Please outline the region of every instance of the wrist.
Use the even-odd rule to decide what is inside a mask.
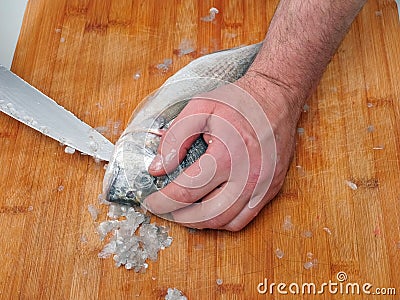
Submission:
[[[269,76],[251,69],[250,68],[247,72],[237,83],[240,87],[246,90],[263,108],[267,115],[281,116],[292,121],[290,125],[296,126],[307,97],[301,90],[291,86],[278,79]]]

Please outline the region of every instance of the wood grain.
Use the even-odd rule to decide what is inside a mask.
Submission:
[[[4,115],[0,115],[0,192],[0,254],[0,299],[163,299],[168,287],[178,287],[191,299],[292,299],[293,295],[259,295],[256,286],[266,278],[271,282],[299,283],[312,282],[319,285],[330,280],[335,282],[338,271],[347,272],[348,282],[371,283],[375,287],[394,287],[400,295],[400,103],[400,28],[395,0],[376,0],[367,3],[326,71],[318,88],[309,101],[309,110],[303,113],[299,126],[305,133],[298,133],[296,154],[281,193],[268,205],[251,225],[239,233],[208,231],[190,232],[184,228],[154,217],[158,223],[170,226],[174,241],[171,247],[161,252],[158,262],[149,262],[149,268],[143,275],[115,267],[111,259],[101,260],[96,256],[103,245],[95,232],[96,227],[87,210],[89,204],[97,204],[97,196],[101,191],[103,166],[80,154],[67,155],[58,143]],[[126,125],[135,106],[149,93],[158,87],[171,75],[196,57],[208,52],[263,40],[278,1],[199,1],[59,0],[55,1],[35,0],[29,2],[12,67],[15,72],[92,126],[107,126],[106,137],[115,142]],[[370,299],[364,295],[332,295],[325,291],[320,299]],[[215,22],[206,23],[200,20],[213,5],[219,9]],[[178,55],[182,40],[190,41],[196,50],[188,55]],[[166,73],[155,67],[168,57],[174,61]],[[318,265],[308,270],[304,266],[311,252]],[[294,227],[284,229],[283,224],[289,215]],[[345,181],[355,182],[359,188],[353,191]],[[280,260],[274,251],[279,248],[285,254]],[[310,299],[316,296],[302,295],[300,299]],[[216,279],[222,279],[222,285],[217,285]],[[385,296],[385,300],[400,296]],[[101,206],[103,218],[106,208]]]

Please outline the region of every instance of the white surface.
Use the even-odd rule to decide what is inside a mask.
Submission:
[[[0,0],[0,64],[10,69],[15,49],[17,43],[24,14],[25,10],[28,0]]]

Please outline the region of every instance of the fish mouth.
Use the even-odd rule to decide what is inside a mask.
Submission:
[[[127,205],[131,205],[136,204],[135,199],[136,199],[136,195],[135,191],[131,190],[128,188],[120,188],[118,183],[124,175],[121,167],[117,163],[113,166],[108,168],[104,177],[103,186],[103,194],[106,200],[110,202],[122,204]]]

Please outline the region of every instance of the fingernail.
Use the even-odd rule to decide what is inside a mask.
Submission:
[[[143,207],[147,210],[151,212],[152,212],[152,210],[150,206],[148,201],[146,200],[148,199],[145,199],[142,204]]]
[[[162,160],[163,162],[161,155],[159,154],[157,154],[150,165],[149,168],[153,170],[158,171],[162,169],[162,164],[163,166]]]
[[[177,153],[178,152],[174,149],[171,149],[170,153],[167,154],[165,158],[165,160],[167,163],[171,161],[176,157]]]
[[[157,203],[158,199],[157,198],[158,193],[154,193],[145,198],[145,199],[142,204],[148,211],[154,214],[157,214],[157,211],[152,207],[152,203]]]
[[[172,213],[167,213],[163,214],[160,214],[159,216],[164,219],[171,221],[174,221],[174,218]]]

